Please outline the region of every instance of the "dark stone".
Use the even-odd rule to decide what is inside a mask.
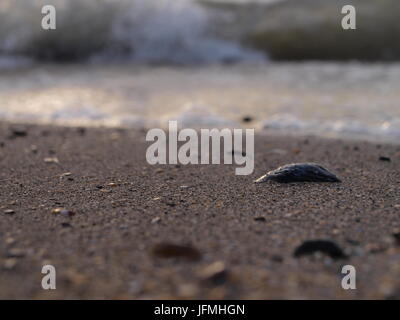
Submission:
[[[202,256],[199,250],[195,248],[189,246],[173,244],[174,243],[161,243],[154,246],[152,251],[153,255],[160,258],[164,258],[168,259],[173,258],[177,258],[185,260],[194,261],[200,260]]]
[[[393,236],[397,244],[400,245],[400,232],[396,232],[398,233],[394,233]]]
[[[294,254],[295,257],[298,258],[302,256],[311,255],[317,252],[320,252],[334,259],[346,259],[347,257],[343,251],[337,244],[332,241],[328,240],[308,240],[303,242],[300,246],[295,249]]]
[[[67,228],[71,227],[71,224],[67,222],[63,222],[62,224],[61,222],[61,226],[65,228]]]
[[[254,119],[250,116],[245,116],[242,118],[242,122],[247,123],[254,121],[252,120]]]
[[[10,128],[10,133],[9,138],[11,139],[19,137],[25,137],[29,134],[28,133],[26,129],[27,128],[21,127],[14,127]]]
[[[259,216],[261,217],[255,217],[254,220],[260,222],[265,222],[266,220],[266,218],[264,217]]]
[[[86,131],[86,128],[80,127],[79,127],[76,129],[78,134],[82,136],[85,135]]]
[[[379,158],[380,161],[391,162],[391,159],[389,157],[381,156]]]

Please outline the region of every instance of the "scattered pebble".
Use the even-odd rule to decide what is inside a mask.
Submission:
[[[11,209],[8,209],[3,211],[6,215],[7,214],[11,215],[15,213],[15,211]]]
[[[343,251],[337,244],[332,241],[328,240],[309,240],[303,242],[300,246],[295,249],[294,254],[296,258],[307,255],[312,255],[317,252],[320,252],[327,255],[333,259],[343,259],[347,258],[346,254]]]
[[[20,127],[13,127],[11,128],[10,129],[10,134],[9,138],[13,138],[22,137],[26,137],[28,133],[27,132],[26,128]]]
[[[250,116],[245,116],[242,118],[242,122],[247,123],[254,121],[252,120],[254,119]]]
[[[162,243],[154,246],[152,252],[154,256],[161,258],[179,258],[185,260],[192,261],[196,261],[200,260],[202,256],[199,250],[193,247],[168,243]]]
[[[116,183],[108,183],[107,186],[114,187],[118,186],[117,185]]]
[[[391,162],[391,158],[383,156],[380,156],[379,159],[380,161]]]
[[[78,134],[82,135],[81,136],[85,135],[86,131],[86,129],[82,127],[78,127],[76,130]]]
[[[29,149],[29,151],[35,154],[38,152],[38,147],[35,145],[31,145]]]
[[[209,265],[202,270],[201,271],[199,275],[203,280],[208,282],[214,285],[220,285],[224,284],[227,280],[229,275],[229,273],[225,265],[222,261],[218,261]]]
[[[71,224],[67,222],[63,222],[62,224],[61,222],[61,226],[64,228],[72,227],[71,226]]]
[[[160,217],[156,217],[152,219],[151,222],[153,224],[157,223],[161,221],[161,218]]]
[[[387,250],[387,248],[384,244],[374,243],[369,243],[365,245],[365,250],[370,253],[373,254],[375,254],[383,252]]]
[[[11,270],[15,268],[18,262],[18,260],[14,258],[8,258],[10,259],[5,259],[4,263],[3,264],[3,269],[7,270]]]
[[[5,242],[6,245],[11,245],[15,243],[17,241],[13,238],[11,237],[7,237],[9,238],[6,238],[4,242]]]
[[[59,161],[57,157],[48,157],[44,159],[44,162],[47,163],[57,163],[58,165]]]
[[[261,216],[259,217],[255,217],[254,220],[260,222],[265,222],[266,220],[266,218]]]
[[[176,205],[176,203],[172,202],[166,202],[165,204],[171,207],[175,207]]]
[[[65,216],[71,217],[75,215],[75,212],[68,210],[64,208],[56,208],[52,210],[52,211],[53,214],[57,214]]]
[[[12,248],[8,250],[6,255],[7,255],[8,258],[21,258],[25,256],[25,251],[23,249],[17,248]]]
[[[62,174],[61,173],[60,177],[67,177],[72,175],[72,173],[71,172],[67,172]]]
[[[299,164],[291,164],[283,166],[271,171],[254,181],[256,183],[262,183],[268,181],[274,181],[282,183],[299,182],[341,182],[340,179],[326,169],[321,166],[317,164],[309,163],[301,163]]]
[[[395,234],[394,232],[392,236],[394,237],[394,238],[397,244],[400,245],[400,232],[396,232]]]

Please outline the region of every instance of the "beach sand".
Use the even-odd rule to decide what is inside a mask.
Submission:
[[[178,165],[150,166],[146,161],[145,131],[116,129],[87,129],[39,126],[24,126],[21,131],[11,132],[18,126],[2,123],[0,129],[0,298],[18,299],[72,298],[153,299],[174,298],[239,299],[326,299],[330,298],[353,299],[373,298],[382,299],[400,298],[400,146],[363,142],[304,137],[273,136],[257,133],[255,144],[255,172],[248,176],[235,176],[233,165]],[[322,164],[341,178],[343,183],[254,184],[253,180],[282,164],[306,161]],[[335,259],[321,253],[296,258],[293,253],[305,240],[323,239],[333,241],[348,258]],[[41,289],[42,265],[53,264],[57,273],[56,291]],[[348,264],[353,265],[357,272],[357,290],[343,290],[341,268]],[[59,206],[76,213],[71,217],[51,212]]]

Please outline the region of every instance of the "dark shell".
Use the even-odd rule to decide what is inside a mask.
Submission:
[[[327,255],[333,259],[346,259],[347,255],[343,251],[336,243],[329,240],[309,240],[304,242],[298,247],[296,249],[293,254],[297,258],[302,256],[311,255],[317,252],[323,253],[323,254]]]
[[[301,163],[299,164],[291,164],[280,167],[270,172],[254,181],[256,183],[260,183],[265,182],[270,180],[282,183],[299,182],[342,182],[339,178],[320,165],[312,163]]]

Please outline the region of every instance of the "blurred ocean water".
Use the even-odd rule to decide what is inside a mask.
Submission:
[[[79,126],[122,126],[138,128],[166,127],[169,120],[178,120],[181,127],[201,128],[212,127],[251,127],[265,132],[285,134],[312,134],[335,137],[344,137],[395,142],[400,142],[400,64],[325,63],[244,63],[233,65],[218,65],[177,67],[172,65],[156,66],[129,64],[110,64],[38,65],[31,68],[3,71],[0,75],[0,119],[16,122],[46,123]],[[244,117],[251,118],[250,122],[243,122]]]
[[[400,26],[398,22],[400,4],[399,0],[353,0],[352,4],[357,8],[357,31],[344,31],[341,26],[341,7],[349,3],[345,0],[257,0],[49,0],[1,0],[0,5],[0,56],[14,57],[18,56],[43,61],[97,61],[124,60],[149,63],[172,63],[176,64],[225,63],[260,60],[269,57],[275,60],[381,60],[400,61]],[[41,29],[41,6],[51,4],[57,8],[57,30],[47,31]]]
[[[10,62],[10,57],[21,56],[41,60],[69,61],[74,60],[108,61],[120,59],[150,63],[176,63],[181,64],[226,62],[263,59],[263,55],[248,48],[244,48],[237,42],[217,37],[210,32],[211,19],[206,8],[191,0],[42,0],[3,0],[0,4],[0,55],[6,56]],[[50,31],[41,30],[41,6],[49,4],[54,5],[57,11],[57,29]]]

